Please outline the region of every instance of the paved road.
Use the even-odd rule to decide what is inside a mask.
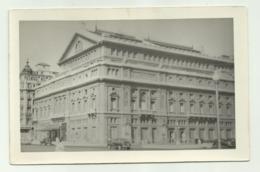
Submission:
[[[136,147],[134,146],[130,148],[133,150],[174,150],[199,149],[205,149],[206,147],[203,147],[200,145],[158,145],[147,145],[143,147]],[[55,150],[55,146],[34,145],[22,145],[21,147],[21,151],[24,152],[54,152]],[[70,152],[81,151],[104,151],[109,150],[105,147],[93,147],[75,146],[65,146],[64,149],[64,151]],[[211,147],[207,147],[209,149],[209,148],[213,148]]]
[[[55,146],[51,146],[37,145],[22,145],[21,147],[21,151],[24,152],[54,152],[55,150]],[[69,151],[67,152],[72,151],[102,151],[107,150],[106,148],[102,147],[84,147],[76,146],[78,147],[74,146],[65,146],[64,151]]]

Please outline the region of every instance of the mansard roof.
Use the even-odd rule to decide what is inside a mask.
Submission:
[[[145,41],[147,41],[151,43],[162,47],[169,48],[178,49],[182,50],[191,51],[197,53],[202,53],[198,50],[195,50],[193,47],[181,45],[174,44],[170,43],[162,42],[154,40],[149,39],[145,39]]]
[[[59,61],[58,64],[61,64],[66,61],[75,57],[76,53],[74,56],[68,57],[66,59],[66,56],[70,50],[73,45],[73,42],[79,37],[83,38],[84,39],[93,43],[93,46],[89,47],[89,49],[94,47],[104,42],[106,42],[128,46],[135,46],[141,48],[157,50],[162,52],[171,53],[181,54],[185,55],[192,56],[204,59],[217,61],[224,62],[233,63],[231,57],[225,55],[218,58],[211,57],[202,53],[201,51],[197,50],[192,46],[188,46],[180,45],[149,39],[141,39],[137,38],[134,36],[126,34],[112,32],[99,29],[96,28],[94,31],[85,30],[84,32],[76,33],[75,33],[73,37]],[[83,49],[83,51],[85,50],[89,50],[87,49]]]
[[[125,34],[117,33],[112,32],[98,29],[97,29],[93,32],[91,33],[97,34],[101,36],[107,37],[114,38],[121,40],[125,40],[137,42],[142,42],[142,40],[130,35]]]

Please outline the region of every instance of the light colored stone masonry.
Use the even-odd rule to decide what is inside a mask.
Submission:
[[[136,47],[132,43],[116,44],[102,42],[92,48],[80,51],[59,65],[66,70],[59,76],[44,83],[36,89],[35,94],[33,119],[34,123],[34,138],[39,140],[46,137],[49,133],[53,133],[63,139],[69,144],[76,145],[87,145],[106,146],[108,140],[119,138],[127,139],[136,145],[155,144],[192,144],[197,139],[214,141],[217,137],[216,124],[215,83],[212,79],[213,71],[221,69],[222,73],[219,83],[220,99],[219,107],[221,119],[221,138],[226,139],[235,138],[235,115],[233,62],[226,60],[210,59],[203,57],[197,58],[193,56],[203,56],[192,52],[170,53],[159,48]]]

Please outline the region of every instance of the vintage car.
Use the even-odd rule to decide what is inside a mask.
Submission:
[[[44,138],[44,139],[40,141],[41,145],[52,145],[51,140],[49,137],[48,137]]]
[[[235,139],[221,139],[221,148],[227,149],[231,148],[235,148],[236,146]],[[217,148],[218,147],[218,143],[216,139],[213,143],[213,148]]]
[[[131,143],[128,139],[120,138],[116,138],[118,139],[114,139],[108,140],[108,149],[123,150],[129,150],[131,147]]]

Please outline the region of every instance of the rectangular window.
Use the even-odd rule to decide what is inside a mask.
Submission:
[[[209,105],[209,113],[212,114],[214,113],[213,106],[213,104],[211,102]]]
[[[221,139],[226,139],[226,133],[225,129],[221,129],[220,131],[221,137]]]
[[[204,134],[205,130],[204,129],[200,129],[199,132],[199,138],[203,140],[204,138]]]
[[[111,126],[110,131],[111,140],[112,139],[116,139],[118,136],[118,130],[116,126]]]
[[[195,137],[195,129],[193,128],[191,128],[189,133],[190,135],[190,139],[194,139]]]
[[[147,94],[144,90],[142,93],[141,91],[140,98],[140,104],[141,110],[147,110]]]
[[[230,115],[231,113],[231,105],[229,104],[226,105],[227,114]]]
[[[141,128],[141,139],[142,141],[147,142],[148,138],[148,128]]]
[[[117,102],[117,98],[115,97],[111,97],[111,109],[113,110],[117,110],[118,108]]]
[[[209,129],[209,134],[208,132],[209,136],[209,140],[214,140],[215,138],[215,136],[214,129]]]
[[[147,110],[147,105],[146,100],[142,99],[141,100],[141,110]]]
[[[202,103],[200,103],[200,113],[203,114],[204,112],[204,104]]]
[[[182,101],[180,104],[180,112],[183,113],[185,112],[184,103]]]
[[[195,109],[194,111],[194,104],[192,102],[190,105],[190,113],[194,113]]]
[[[84,111],[87,111],[87,100],[85,98],[84,103]]]
[[[156,110],[156,101],[155,100],[151,100],[151,110],[154,111]]]
[[[226,133],[227,135],[227,139],[231,139],[232,137],[232,130],[231,129],[227,129]]]
[[[174,102],[170,101],[169,104],[169,110],[170,112],[174,112]]]
[[[132,110],[137,110],[137,103],[136,99],[132,99],[131,102]]]

